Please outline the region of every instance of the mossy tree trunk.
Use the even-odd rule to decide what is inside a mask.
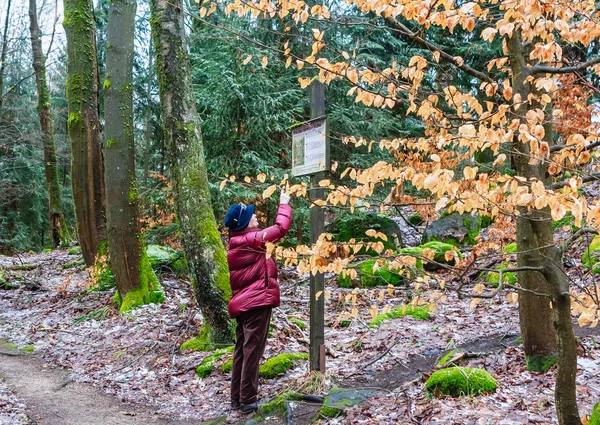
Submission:
[[[153,75],[153,61],[152,40],[150,40],[148,51],[148,71],[146,85],[146,94],[147,108],[145,124],[145,136],[144,159],[144,163],[143,184],[146,188],[148,184],[150,156],[151,135],[152,99],[152,92],[151,94]]]
[[[72,153],[71,164],[73,200],[80,244],[85,262],[89,266],[93,265],[101,247],[106,241],[106,231],[104,173],[101,125],[99,116],[98,69],[96,49],[95,24],[93,13],[93,5],[91,0],[64,0],[65,16],[63,24],[66,32],[68,61],[67,94],[69,118],[68,127]]]
[[[517,253],[518,266],[539,267],[542,271],[518,271],[519,284],[524,288],[547,296],[542,296],[522,291],[519,295],[519,305],[520,321],[525,353],[528,360],[528,369],[545,371],[558,360],[558,371],[556,377],[555,395],[556,409],[560,425],[581,425],[576,398],[576,380],[577,362],[576,343],[571,318],[569,285],[562,267],[562,251],[555,245],[550,208],[531,211],[521,208],[517,223]],[[524,82],[529,75],[526,64],[529,52],[524,47],[519,35],[516,31],[508,41],[509,56],[511,60],[513,93],[519,93],[522,99],[527,99],[530,93],[537,94],[531,84]],[[512,158],[518,175],[530,179],[534,178],[548,185],[550,177],[545,162],[530,163],[530,143],[523,143],[515,137],[512,148],[517,152]],[[545,116],[552,117],[552,104],[548,105],[544,108],[536,103],[525,102],[517,112],[521,115],[521,121],[526,124],[525,113],[532,108],[545,109]],[[551,146],[554,142],[552,121],[547,119],[544,125],[544,141]]]
[[[44,165],[48,196],[50,233],[54,246],[70,244],[71,240],[70,234],[62,212],[62,201],[61,188],[59,183],[52,117],[50,105],[50,96],[46,76],[46,59],[42,49],[41,31],[38,24],[36,0],[29,0],[30,33],[32,46],[33,62],[38,98],[37,108],[41,127],[44,156]]]
[[[185,38],[184,7],[181,0],[151,0],[151,21],[153,38],[155,43],[157,73],[159,84],[165,140],[170,166],[170,177],[174,184],[175,204],[185,252],[191,274],[195,294],[203,314],[205,327],[200,334],[216,343],[227,344],[233,341],[232,325],[227,313],[226,304],[230,297],[229,274],[225,251],[218,230],[212,208],[198,117],[195,107],[194,93],[191,81],[191,71]]]
[[[10,15],[12,0],[8,0],[7,5],[2,38],[2,50],[0,54],[0,120],[2,117],[2,113],[4,97],[4,74],[6,62],[6,55],[8,44],[7,42],[8,38],[8,25],[10,21]]]
[[[136,9],[136,0],[113,0],[110,6],[107,31],[106,78],[104,83],[105,115],[106,124],[105,137],[105,175],[107,223],[110,262],[117,290],[116,300],[123,312],[140,305],[164,300],[159,283],[150,266],[143,244],[138,217],[138,205],[135,170],[133,120],[133,84],[132,75],[134,44],[134,21]]]

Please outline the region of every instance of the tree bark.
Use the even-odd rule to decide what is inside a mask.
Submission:
[[[36,0],[29,0],[30,33],[32,46],[33,62],[38,98],[37,108],[39,116],[42,135],[45,174],[48,193],[48,200],[50,233],[54,246],[70,244],[71,240],[69,231],[62,212],[62,202],[61,187],[59,183],[52,117],[50,105],[50,96],[46,76],[46,60],[42,48],[41,31],[38,24]]]
[[[556,375],[555,396],[556,410],[560,425],[582,425],[578,410],[576,393],[577,358],[576,339],[574,334],[571,316],[571,301],[569,291],[569,284],[562,268],[562,252],[557,246],[545,250],[546,261],[543,273],[551,287],[554,318],[554,324],[556,331],[556,339],[558,350],[558,366]]]
[[[105,185],[107,193],[107,224],[110,262],[117,289],[116,301],[120,304],[120,311],[123,312],[139,305],[165,300],[160,285],[150,266],[143,244],[138,217],[138,205],[135,170],[133,119],[133,81],[132,76],[134,45],[134,22],[136,7],[136,0],[113,0],[110,5],[107,34],[105,97],[106,140],[105,147]]]
[[[8,25],[10,21],[10,15],[12,0],[8,0],[7,5],[6,14],[2,39],[2,51],[0,54],[0,119],[2,118],[2,114],[4,98],[4,73],[6,62],[6,55],[8,44],[7,45],[8,31]]]
[[[144,165],[143,184],[146,188],[148,184],[150,155],[151,139],[151,115],[152,107],[151,109],[152,102],[151,98],[152,76],[153,59],[152,40],[150,40],[148,51],[148,70],[146,91],[147,107],[145,125],[145,137],[144,160]]]
[[[98,110],[98,69],[96,49],[95,28],[92,0],[64,0],[65,16],[63,24],[66,32],[68,61],[67,94],[69,116],[68,121],[68,131],[71,143],[72,158],[71,165],[73,201],[78,230],[79,241],[84,259],[88,266],[93,265],[101,247],[106,244],[106,220],[105,213],[106,207],[104,183],[104,173],[101,126]]]
[[[519,318],[528,370],[545,371],[554,364],[556,357],[556,344],[552,310],[550,306],[550,289],[547,281],[542,273],[534,271],[519,271],[518,276],[519,284],[524,288],[539,293],[548,294],[548,297],[538,296],[528,292],[520,292],[519,297]],[[518,251],[517,258],[518,266],[540,267],[544,262],[539,248],[554,244],[552,222],[549,209],[529,211],[521,207],[517,222],[516,235]],[[524,82],[528,75],[524,51],[519,34],[515,32],[512,38],[508,39],[508,47],[512,70],[512,86],[514,94],[519,93],[522,99],[527,99],[530,92],[529,84]],[[535,177],[546,184],[546,167],[540,164],[529,164],[529,143],[523,143],[515,137],[512,149],[522,154],[513,155],[511,159],[516,169],[518,175],[529,179]],[[526,123],[525,114],[529,103],[525,103],[517,112],[521,115],[521,121]],[[551,139],[551,127],[546,135]]]
[[[181,348],[209,348],[210,344],[204,344],[202,338],[207,336],[209,341],[223,344],[233,342],[232,324],[227,313],[226,304],[230,297],[229,274],[225,250],[219,234],[212,208],[198,117],[195,107],[195,99],[191,81],[191,71],[186,43],[182,0],[151,0],[152,32],[156,48],[156,65],[159,84],[166,147],[170,166],[170,176],[174,186],[176,212],[196,297],[204,317],[204,327],[201,332],[201,339],[186,345]]]

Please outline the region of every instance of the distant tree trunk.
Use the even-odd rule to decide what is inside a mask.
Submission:
[[[151,96],[152,79],[153,55],[152,46],[153,42],[150,39],[148,50],[148,60],[149,60],[146,92],[147,104],[147,108],[145,124],[145,137],[144,160],[144,165],[143,184],[147,188],[149,172],[150,153],[151,141],[151,107],[152,103]]]
[[[36,0],[29,0],[29,6],[30,28],[33,58],[33,65],[35,74],[38,98],[38,103],[37,107],[41,126],[44,155],[44,165],[48,195],[49,217],[50,233],[54,246],[70,244],[71,240],[69,231],[62,212],[62,205],[61,187],[59,182],[53,128],[52,116],[50,106],[50,96],[46,78],[46,59],[42,50],[41,31],[38,24]]]
[[[163,124],[170,169],[170,178],[174,185],[175,204],[185,252],[191,273],[195,294],[204,317],[204,326],[199,339],[188,341],[182,348],[208,349],[211,343],[232,343],[232,325],[227,313],[226,302],[231,296],[226,253],[219,234],[212,208],[198,116],[195,107],[195,99],[191,81],[191,72],[185,39],[184,6],[181,0],[151,0],[152,32],[156,48],[156,64],[160,90]]]
[[[10,19],[10,15],[12,0],[8,0],[7,5],[3,34],[2,39],[2,50],[0,54],[0,120],[2,117],[2,113],[4,98],[4,74],[6,62],[6,55],[8,44],[7,45],[8,31],[8,26]]]
[[[113,0],[110,5],[107,34],[106,75],[104,86],[106,130],[105,157],[106,162],[105,185],[107,192],[107,222],[110,262],[117,289],[116,301],[120,304],[120,311],[124,312],[136,306],[153,302],[162,302],[164,297],[157,279],[146,256],[138,219],[138,205],[135,170],[135,159],[133,117],[133,82],[132,75],[134,44],[134,22],[136,7],[136,0]]]
[[[98,68],[96,50],[95,25],[91,0],[64,0],[65,16],[63,24],[66,32],[68,61],[67,94],[69,116],[67,125],[71,143],[72,159],[71,165],[73,200],[80,244],[85,262],[89,266],[93,265],[98,254],[102,255],[106,244],[106,230],[104,176],[101,125],[98,113]]]

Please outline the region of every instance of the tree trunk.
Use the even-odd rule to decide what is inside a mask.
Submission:
[[[568,281],[562,267],[562,253],[558,247],[545,248],[546,263],[544,265],[544,274],[551,287],[554,318],[554,324],[556,331],[556,339],[558,350],[558,367],[556,375],[555,396],[556,410],[560,425],[582,425],[577,405],[576,388],[577,360],[576,341],[571,318],[571,302]]]
[[[37,107],[40,121],[44,154],[44,165],[48,196],[49,217],[50,233],[54,246],[70,244],[71,240],[69,231],[62,212],[62,203],[61,188],[59,183],[57,165],[49,91],[46,78],[46,59],[42,50],[41,31],[38,24],[36,0],[29,0],[29,6],[30,28],[34,68],[38,98]]]
[[[152,77],[153,58],[152,45],[152,40],[150,40],[148,51],[148,71],[146,93],[147,103],[147,107],[145,125],[145,137],[144,160],[144,165],[143,184],[145,188],[148,184],[150,155],[151,139],[151,117],[152,107],[151,109],[152,101],[151,97]]]
[[[10,21],[10,15],[12,0],[8,0],[7,5],[6,14],[2,39],[2,50],[0,54],[0,121],[2,117],[2,113],[4,98],[4,73],[6,62],[6,55],[8,44],[7,45],[8,31],[8,25]]]
[[[107,225],[110,261],[117,291],[115,299],[120,305],[120,311],[125,312],[136,306],[153,302],[162,302],[164,298],[160,285],[150,266],[143,244],[138,217],[138,205],[135,170],[133,119],[133,85],[132,75],[134,44],[134,22],[136,7],[136,0],[113,0],[110,5],[107,34],[106,75],[104,86],[106,130],[105,157],[106,162],[105,185],[107,192]]]
[[[196,296],[204,317],[204,326],[199,339],[188,341],[182,348],[208,349],[211,342],[224,344],[231,343],[233,339],[231,322],[227,313],[226,302],[230,297],[229,274],[225,251],[218,230],[212,208],[198,117],[195,107],[194,93],[191,82],[191,73],[186,43],[182,0],[151,0],[152,32],[156,48],[156,64],[159,83],[165,140],[170,166],[170,177],[174,184],[175,204],[185,252],[189,266]]]
[[[66,32],[68,60],[67,95],[69,116],[68,121],[68,131],[71,143],[72,159],[72,184],[73,200],[80,244],[85,262],[89,266],[93,265],[102,245],[106,245],[106,232],[104,174],[101,127],[98,111],[98,69],[96,52],[95,25],[91,0],[64,0],[65,16],[63,24]]]
[[[556,344],[552,310],[550,306],[550,289],[547,281],[542,273],[535,271],[519,271],[518,276],[519,284],[525,289],[547,295],[546,297],[523,291],[519,293],[519,316],[521,330],[528,371],[546,371],[556,362]],[[518,266],[541,267],[544,262],[539,248],[554,244],[552,221],[549,209],[529,211],[521,207],[517,222],[516,235],[518,251],[517,258]],[[512,80],[513,94],[520,94],[522,99],[527,99],[530,92],[529,84],[524,82],[527,76],[525,54],[520,37],[516,32],[508,41],[509,53],[513,75]],[[546,183],[546,166],[539,164],[529,164],[530,152],[529,143],[523,143],[515,137],[512,149],[520,153],[511,157],[518,175],[528,178],[536,178]],[[526,103],[518,111],[522,116],[521,120],[525,123]],[[547,131],[546,137],[551,138],[551,131]]]

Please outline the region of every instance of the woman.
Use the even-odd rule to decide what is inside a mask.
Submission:
[[[292,210],[288,204],[290,197],[282,189],[278,213],[274,225],[265,229],[258,229],[258,221],[254,212],[254,205],[237,204],[230,207],[224,221],[230,232],[228,259],[232,297],[228,305],[229,315],[237,320],[236,343],[233,358],[231,389],[231,407],[247,414],[258,409],[257,401],[259,370],[259,362],[264,352],[272,309],[280,305],[280,292],[277,280],[277,267],[273,257],[266,259],[265,248],[266,242],[274,242],[284,237],[288,231],[291,223]]]

